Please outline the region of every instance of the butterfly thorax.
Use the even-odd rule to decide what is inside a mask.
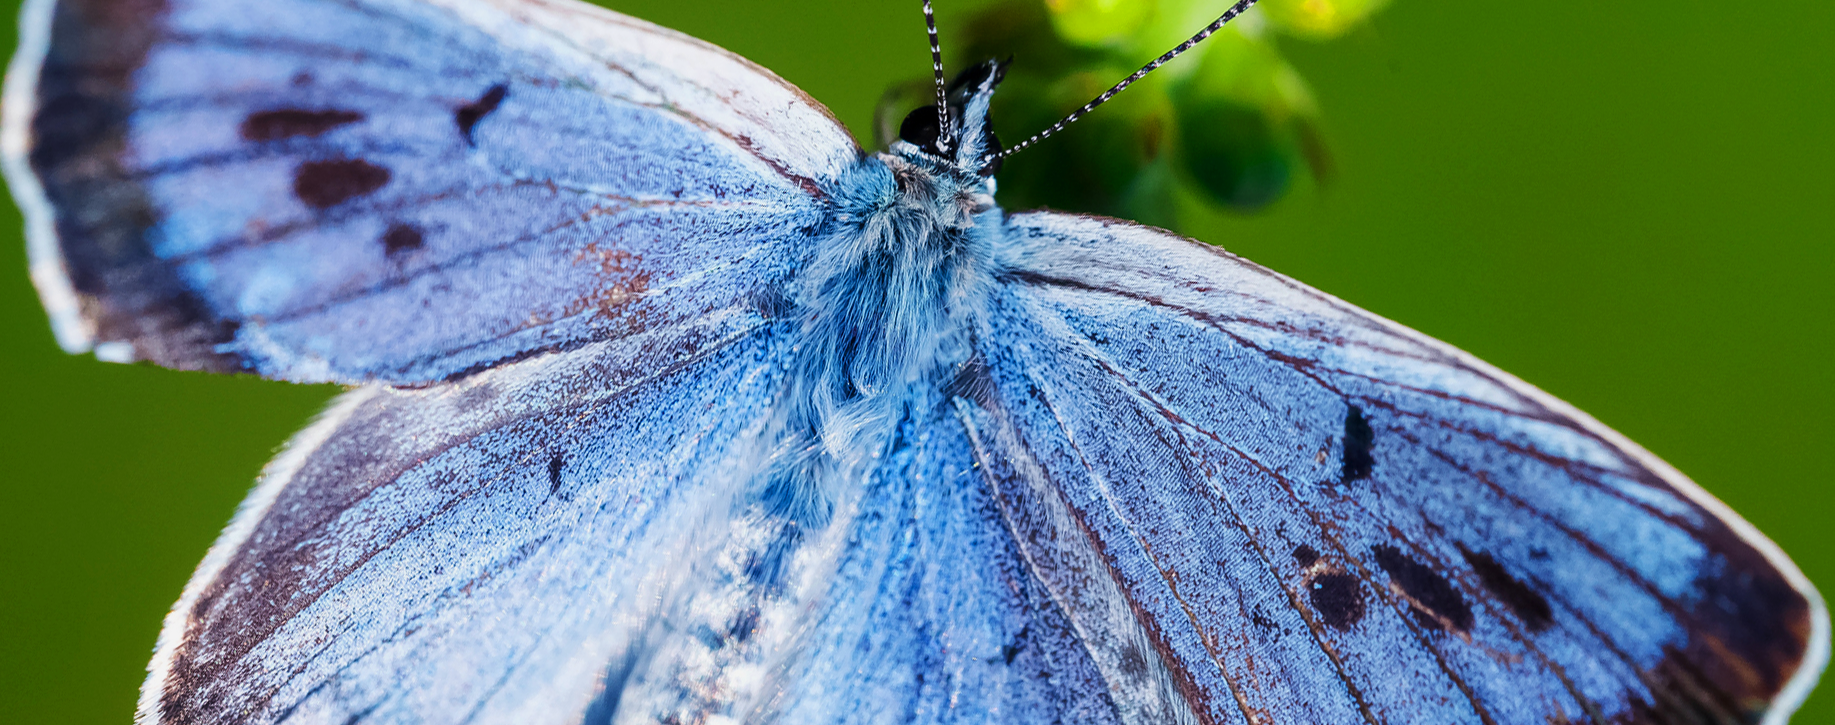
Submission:
[[[842,399],[874,396],[923,377],[967,311],[971,310],[988,275],[990,248],[1000,215],[985,180],[953,173],[951,169],[891,153],[866,157],[836,189],[826,230],[801,281],[802,302],[810,310],[809,343],[825,349],[817,354],[843,370],[831,393]]]
[[[905,412],[897,408],[910,386],[935,383],[943,370],[967,355],[966,332],[991,280],[991,248],[1001,218],[988,180],[921,156],[884,153],[864,157],[831,189],[825,225],[795,286],[801,325],[797,350],[798,381],[785,431],[792,448],[802,452],[795,483],[777,494],[793,494],[796,501],[785,508],[803,511],[803,518],[822,520],[856,461],[837,460],[841,451],[870,451],[882,444],[885,430]]]
[[[914,386],[939,383],[943,370],[966,360],[973,312],[980,309],[993,279],[993,250],[1004,216],[993,200],[995,186],[986,159],[1000,150],[988,124],[988,106],[1004,65],[993,61],[965,71],[950,90],[946,114],[927,116],[922,108],[906,121],[907,133],[886,152],[864,155],[825,190],[825,219],[792,290],[801,314],[795,366],[775,467],[765,497],[775,509],[806,525],[826,522],[843,488],[862,476],[864,458],[886,445],[886,432],[904,413],[903,402],[928,398],[904,394]]]

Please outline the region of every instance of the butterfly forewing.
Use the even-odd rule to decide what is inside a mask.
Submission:
[[[817,223],[817,189],[858,152],[844,131],[820,106],[768,73],[713,47],[609,12],[569,4],[302,0],[40,1],[25,16],[48,44],[41,66],[14,72],[8,99],[13,173],[36,175],[44,195],[27,210],[51,221],[34,242],[36,276],[48,300],[75,299],[76,310],[51,305],[65,346],[185,368],[248,370],[289,380],[424,382],[476,370],[503,360],[622,334],[781,284],[799,239]]]
[[[1788,560],[1686,479],[1588,418],[1467,356],[1219,251],[1127,223],[1049,214],[1013,216],[1003,284],[980,342],[989,390],[965,419],[982,430],[978,453],[1011,509],[1064,506],[1153,637],[1156,663],[1175,674],[1199,718],[1209,722],[1423,721],[1522,722],[1569,721],[1744,722],[1814,677],[1813,647],[1826,625],[1820,602]],[[1049,489],[1019,487],[996,475],[1030,466],[1054,483]],[[1072,606],[1072,620],[1093,629],[1114,626],[1112,616]]]

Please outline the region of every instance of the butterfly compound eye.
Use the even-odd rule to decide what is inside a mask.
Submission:
[[[939,133],[937,111],[933,106],[924,106],[913,110],[901,122],[899,133],[900,139],[913,144],[930,154],[941,155],[941,151],[937,144]]]

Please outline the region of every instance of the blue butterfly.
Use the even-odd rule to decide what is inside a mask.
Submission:
[[[141,723],[1552,723],[1784,723],[1828,659],[1829,617],[1817,592],[1774,544],[1670,467],[1575,409],[1463,353],[1210,246],[1114,219],[1000,209],[993,175],[1004,153],[987,122],[1002,64],[972,66],[909,119],[889,152],[864,153],[823,107],[765,70],[703,42],[571,0],[30,0],[4,100],[7,176],[28,219],[33,276],[64,348],[115,360],[355,386],[276,458],[168,615],[139,705]]]

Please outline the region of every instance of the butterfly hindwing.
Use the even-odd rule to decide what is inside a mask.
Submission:
[[[367,387],[346,396],[271,465],[260,486],[209,555],[168,619],[141,703],[141,722],[201,723],[334,722],[460,722],[577,723],[601,687],[606,667],[632,652],[680,567],[695,565],[703,538],[713,536],[762,460],[756,439],[780,385],[784,336],[747,309],[711,313],[689,327],[655,330],[493,369],[458,383],[413,390]]]
[[[1090,567],[1037,562],[1034,568],[1077,627],[1122,641],[1113,631],[1144,627],[1152,646],[1146,661],[1172,678],[1182,706],[1204,722],[1529,722],[1562,721],[1747,722],[1775,699],[1793,700],[1813,679],[1827,624],[1820,600],[1776,548],[1680,475],[1582,414],[1477,360],[1220,251],[1122,222],[1035,212],[1011,217],[1001,279],[969,376],[979,379],[963,406],[988,483],[998,490],[1018,540],[1048,558],[1100,561],[1099,585],[1119,591],[1126,608],[1088,596]],[[1111,681],[1128,675],[1118,656],[1103,672]]]
[[[561,349],[639,329],[777,286],[818,218],[819,188],[859,153],[844,130],[816,103],[767,72],[712,46],[606,11],[573,3],[365,0],[34,0],[24,14],[28,44],[11,75],[7,107],[9,172],[32,219],[34,273],[66,348],[184,368],[251,371],[286,380],[415,383],[441,379],[542,350]]]

